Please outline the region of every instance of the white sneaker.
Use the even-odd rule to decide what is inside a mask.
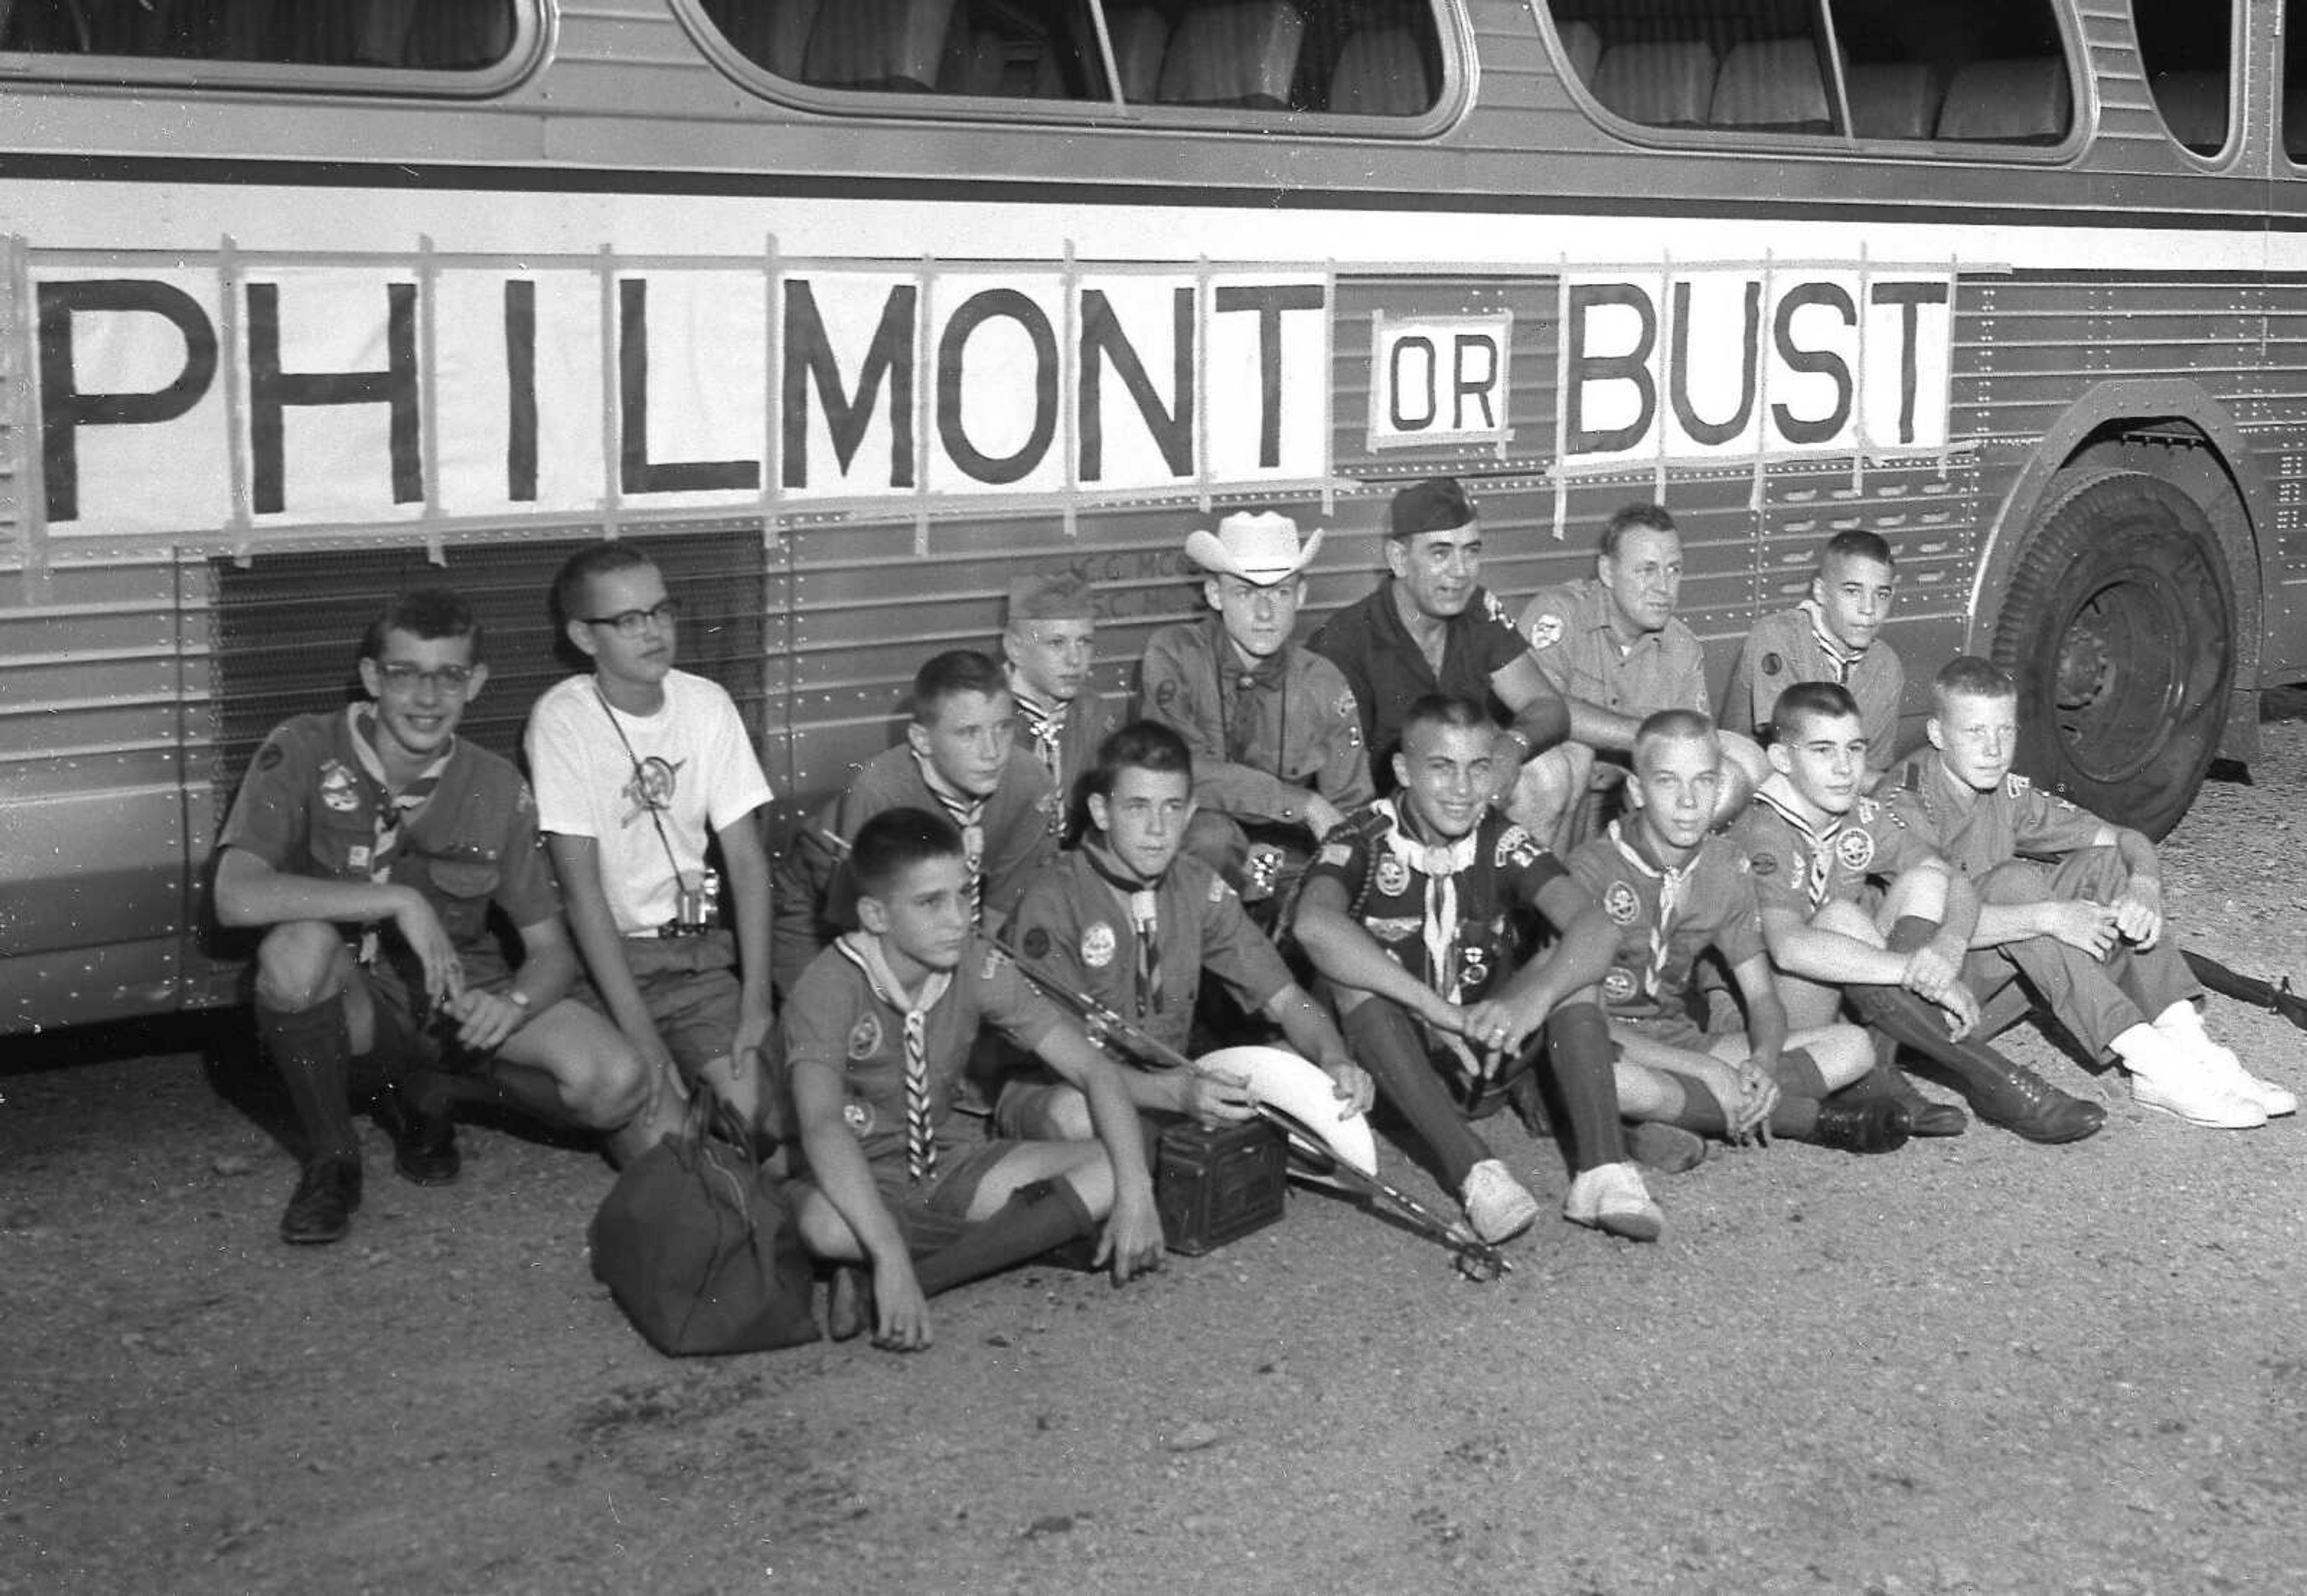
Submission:
[[[1539,1204],[1529,1190],[1514,1179],[1502,1162],[1494,1158],[1481,1161],[1471,1169],[1460,1193],[1467,1221],[1479,1240],[1491,1244],[1503,1243],[1529,1227],[1539,1214]]]
[[[1564,1215],[1567,1220],[1630,1240],[1654,1242],[1662,1231],[1663,1214],[1649,1194],[1638,1171],[1631,1163],[1617,1163],[1585,1171],[1574,1178],[1564,1202]]]
[[[2265,1125],[2268,1114],[2254,1096],[2246,1096],[2208,1067],[2184,1070],[2161,1069],[2153,1074],[2132,1071],[2131,1079],[2132,1098],[2139,1105],[2174,1115],[2191,1124],[2215,1128],[2250,1128]]]
[[[2268,1118],[2295,1114],[2299,1108],[2298,1096],[2277,1083],[2250,1074],[2232,1050],[2204,1038],[2189,1048],[2194,1057],[2208,1068],[2214,1077],[2235,1094],[2257,1103]]]

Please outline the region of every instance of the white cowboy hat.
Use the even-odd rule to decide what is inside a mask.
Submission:
[[[1195,1069],[1227,1077],[1243,1083],[1256,1098],[1291,1115],[1339,1160],[1368,1176],[1377,1173],[1376,1144],[1367,1117],[1358,1113],[1342,1120],[1332,1078],[1308,1060],[1280,1048],[1250,1045],[1224,1048],[1195,1060]]]
[[[1222,518],[1214,534],[1199,528],[1189,534],[1184,548],[1188,559],[1213,575],[1232,575],[1258,587],[1273,587],[1301,573],[1316,556],[1325,536],[1324,528],[1315,528],[1300,545],[1297,524],[1289,517],[1269,511],[1236,513]]]

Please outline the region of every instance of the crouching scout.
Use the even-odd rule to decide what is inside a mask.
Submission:
[[[1029,885],[1015,917],[1016,944],[1029,964],[1135,1024],[1164,1047],[1190,1055],[1197,992],[1205,971],[1223,982],[1245,1013],[1263,1016],[1280,1026],[1290,1046],[1331,1075],[1343,1116],[1367,1109],[1374,1089],[1331,1023],[1294,980],[1274,948],[1248,917],[1238,894],[1204,862],[1179,852],[1193,815],[1193,764],[1184,742],[1164,725],[1141,720],[1106,739],[1087,784],[1088,832]],[[1247,1119],[1255,1111],[1239,1085],[1205,1074],[1127,1067],[1121,1076],[1131,1099],[1151,1116],[1190,1116],[1208,1125]],[[1011,1075],[996,1099],[995,1126],[1003,1136],[1082,1138],[1093,1133],[1086,1100],[1076,1087],[1027,1072]]]
[[[1111,1062],[1025,981],[1014,963],[973,931],[967,862],[960,833],[945,817],[903,806],[877,814],[858,830],[850,859],[861,924],[816,957],[790,992],[782,1024],[804,1171],[795,1208],[803,1246],[837,1267],[828,1328],[840,1340],[870,1326],[877,1344],[905,1351],[930,1344],[929,1296],[1038,1256],[1107,1223],[1095,1257],[1119,1282],[1159,1266],[1163,1243],[1136,1114]],[[953,1099],[982,1023],[989,1021],[1080,1091],[1098,1140],[1025,1142],[973,1138],[951,1130]]]
[[[1721,1137],[1778,1137],[1859,1153],[1891,1152],[1908,1139],[1907,1111],[1891,1101],[1834,1102],[1832,1095],[1869,1072],[1872,1049],[1856,1026],[1829,1023],[1791,1032],[1776,989],[1747,862],[1726,839],[1708,834],[1725,779],[1720,749],[1708,716],[1679,708],[1646,716],[1634,741],[1626,795],[1631,812],[1574,854],[1569,867],[1616,929],[1616,949],[1601,989],[1617,1049],[1618,1106],[1628,1115]],[[1692,1016],[1694,961],[1710,947],[1720,954],[1737,986],[1746,1012],[1744,1030],[1711,1034]]]
[[[1471,1226],[1484,1241],[1503,1241],[1531,1225],[1539,1205],[1473,1130],[1460,1105],[1493,1098],[1497,1085],[1531,1068],[1543,1041],[1565,1114],[1575,1175],[1565,1216],[1593,1224],[1599,1188],[1623,1187],[1632,1170],[1597,1178],[1597,1172],[1625,1163],[1604,1020],[1590,992],[1607,970],[1612,940],[1608,922],[1553,856],[1488,805],[1497,782],[1495,727],[1479,703],[1435,694],[1411,704],[1394,762],[1399,790],[1356,815],[1325,841],[1309,869],[1295,916],[1299,941],[1331,991],[1352,1052],[1437,1163],[1440,1180],[1460,1198]],[[1547,956],[1521,962],[1514,917],[1533,907],[1560,935]],[[1623,1223],[1640,1227],[1642,1215],[1628,1208]]]

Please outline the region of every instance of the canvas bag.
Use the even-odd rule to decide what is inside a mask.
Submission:
[[[589,1234],[593,1269],[639,1333],[662,1353],[679,1356],[738,1353],[802,1344],[820,1336],[811,1310],[812,1267],[801,1247],[781,1181],[711,1129],[716,1100],[708,1090],[698,1090],[682,1126],[622,1171],[592,1221]]]

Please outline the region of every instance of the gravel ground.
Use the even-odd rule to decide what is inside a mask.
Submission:
[[[608,1175],[591,1155],[493,1128],[467,1130],[467,1178],[440,1191],[401,1184],[372,1130],[369,1201],[347,1244],[292,1252],[272,1238],[293,1170],[275,1135],[284,1118],[234,1031],[173,1029],[11,1044],[0,1126],[0,1592],[1068,1591],[2169,1592],[2307,1591],[2307,1343],[2299,1124],[2241,1134],[2200,1131],[2133,1109],[2119,1088],[2026,1032],[2011,1050],[2064,1085],[2109,1102],[2107,1130],[2078,1146],[2039,1149],[1989,1129],[1866,1160],[1798,1146],[1724,1155],[1657,1185],[1670,1229],[1643,1248],[1544,1221],[1497,1284],[1462,1282],[1439,1250],[1321,1193],[1293,1193],[1284,1223],[1131,1287],[1035,1267],[939,1300],[935,1349],[901,1359],[852,1343],[736,1360],[665,1361],[633,1336],[587,1272],[582,1237]],[[2255,786],[2213,785],[2165,848],[2172,914],[2189,943],[2249,972],[2307,974],[2307,726],[2270,725]],[[2307,1035],[2217,999],[2211,1023],[2260,1069],[2307,1091]],[[1499,1149],[1558,1198],[1559,1159],[1496,1120]],[[1433,1187],[1388,1151],[1388,1172],[1423,1195]]]

